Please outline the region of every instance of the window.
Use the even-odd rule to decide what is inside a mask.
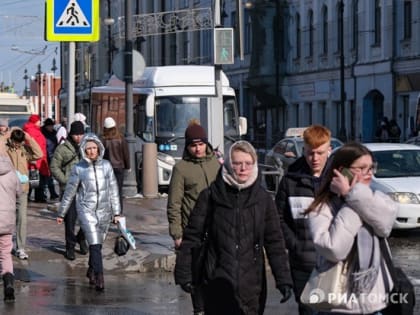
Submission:
[[[411,4],[411,0],[409,1],[404,1],[404,39],[408,39],[411,38],[412,32],[412,27],[411,29],[412,21],[412,16],[411,9],[412,11]]]
[[[300,20],[300,16],[298,12],[296,15],[296,30],[295,28],[296,34],[296,58],[299,58],[301,54],[300,48],[301,42],[301,37]]]
[[[355,50],[357,50],[358,46],[358,35],[359,31],[358,16],[358,0],[354,0],[352,10],[352,48]]]
[[[308,40],[308,56],[312,57],[313,55],[314,36],[313,16],[313,12],[311,9],[308,14],[308,25],[309,29]]]
[[[323,48],[322,52],[323,54],[327,54],[328,52],[328,10],[326,6],[324,6],[322,10],[322,32]]]
[[[374,17],[374,44],[376,45],[380,45],[381,41],[381,11],[380,0],[375,0]]]

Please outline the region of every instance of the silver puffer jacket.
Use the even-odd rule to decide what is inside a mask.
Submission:
[[[120,214],[121,210],[119,198],[118,187],[110,162],[102,158],[105,150],[103,145],[97,136],[93,134],[86,134],[83,139],[80,145],[80,149],[82,157],[81,161],[72,168],[58,212],[58,217],[64,217],[69,208],[74,197],[76,197],[76,207],[79,221],[84,232],[89,245],[96,244],[102,244],[105,239],[109,226],[114,216]],[[86,157],[85,149],[87,141],[93,141],[97,143],[99,147],[99,156],[96,161],[92,161]]]

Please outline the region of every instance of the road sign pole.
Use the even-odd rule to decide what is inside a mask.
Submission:
[[[68,74],[69,72],[68,81],[68,98],[67,111],[68,127],[72,123],[74,119],[75,107],[75,42],[71,41],[73,42],[69,42],[69,69]]]

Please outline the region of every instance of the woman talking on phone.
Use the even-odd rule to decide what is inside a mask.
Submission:
[[[326,175],[327,177],[326,183],[307,211],[309,218],[310,227],[317,254],[317,270],[325,270],[341,261],[344,261],[350,257],[356,257],[354,266],[359,266],[354,270],[358,276],[349,277],[349,286],[357,298],[357,301],[351,299],[337,309],[331,308],[328,312],[359,314],[381,314],[380,311],[387,307],[387,294],[392,290],[393,284],[389,269],[385,262],[381,249],[380,242],[386,242],[385,238],[389,235],[396,217],[397,208],[391,198],[379,191],[372,190],[370,184],[377,167],[372,154],[364,145],[357,143],[347,143],[334,153],[330,169]]]

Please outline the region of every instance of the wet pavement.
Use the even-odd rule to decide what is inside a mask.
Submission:
[[[105,292],[97,292],[88,284],[88,280],[85,276],[88,256],[80,255],[77,250],[75,262],[64,259],[64,225],[56,225],[54,206],[45,204],[29,203],[28,216],[28,234],[27,245],[29,260],[23,261],[14,258],[16,280],[16,303],[6,304],[0,300],[0,314],[158,314],[192,314],[190,297],[174,284],[172,272],[174,265],[175,257],[168,231],[166,215],[166,198],[149,199],[133,198],[124,200],[124,214],[127,218],[127,226],[137,240],[137,250],[129,250],[126,256],[118,257],[113,252],[113,242],[117,234],[116,226],[112,225],[103,249],[105,276]],[[390,238],[396,264],[402,267],[416,286],[417,297],[420,301],[420,230],[411,232],[396,233]],[[269,286],[266,315],[282,314],[297,314],[296,302],[292,301],[280,305],[280,293],[274,287],[271,275],[268,275]],[[420,314],[419,304],[414,314]]]

